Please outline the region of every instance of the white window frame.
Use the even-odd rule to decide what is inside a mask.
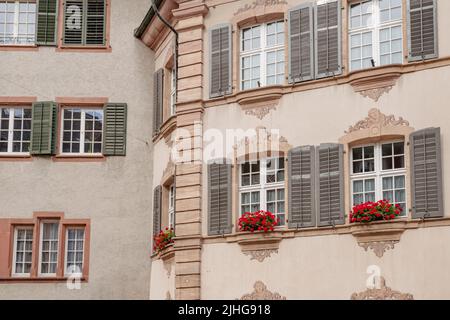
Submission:
[[[60,154],[65,155],[73,155],[96,156],[101,156],[103,151],[94,153],[84,152],[85,140],[85,135],[86,131],[85,128],[86,112],[94,111],[95,112],[100,111],[102,114],[102,133],[101,150],[103,150],[103,139],[104,141],[103,131],[105,124],[104,112],[103,108],[96,106],[89,107],[81,106],[63,106],[61,109],[60,141],[59,145],[60,149]],[[64,110],[69,109],[81,109],[80,126],[80,143],[79,141],[80,147],[79,152],[64,152],[63,148],[64,138]]]
[[[240,32],[239,45],[240,49],[239,62],[239,74],[240,84],[239,86],[241,90],[249,90],[254,89],[258,87],[253,87],[244,89],[243,85],[244,81],[242,76],[243,68],[243,64],[242,62],[244,58],[253,56],[259,54],[260,59],[259,72],[259,81],[260,85],[259,87],[263,87],[267,86],[267,54],[271,52],[276,52],[283,49],[283,62],[286,67],[286,61],[285,56],[286,52],[285,45],[285,38],[283,38],[283,43],[271,46],[267,46],[267,26],[272,23],[283,22],[283,32],[285,35],[285,24],[284,20],[275,20],[269,22],[255,25],[243,28],[241,28]],[[254,49],[245,51],[243,47],[244,31],[255,27],[260,27],[260,46],[258,49]],[[283,83],[274,85],[283,85],[285,82],[285,70],[283,73]]]
[[[34,236],[34,226],[16,226],[14,229],[14,236],[13,253],[12,277],[30,277],[31,273],[17,273],[16,267],[17,253],[17,241],[18,231],[21,230],[31,230],[33,235],[32,240],[32,249],[31,247],[32,258],[30,272],[33,264],[33,256]],[[26,245],[26,241],[25,241],[23,253],[25,254],[27,250],[25,249]]]
[[[362,0],[349,3],[348,18],[348,48],[349,56],[348,60],[350,72],[368,69],[363,66],[357,69],[352,69],[352,46],[351,39],[353,35],[371,32],[372,34],[372,58],[375,63],[375,67],[381,66],[380,41],[380,31],[384,29],[400,26],[401,32],[401,47],[402,65],[404,59],[403,28],[404,21],[403,16],[403,2],[402,0],[401,12],[401,18],[396,20],[390,20],[386,22],[380,22],[380,0]],[[364,26],[352,29],[351,24],[351,6],[357,4],[361,4],[365,2],[372,2],[372,25]],[[361,49],[361,61],[363,53]],[[391,63],[386,65],[393,64]]]
[[[168,196],[168,216],[169,228],[174,226],[175,218],[174,213],[175,215],[175,185],[173,184],[169,186],[168,191],[169,189]]]
[[[0,106],[0,109],[8,109],[9,111],[9,118],[8,139],[8,143],[7,152],[0,152],[0,155],[5,155],[5,154],[13,156],[16,155],[21,156],[30,154],[30,152],[13,152],[13,144],[14,140],[13,135],[15,130],[14,127],[14,120],[15,122],[14,114],[14,110],[18,109],[22,109],[22,113],[24,109],[29,109],[31,112],[31,106],[11,106],[13,107]],[[30,125],[30,129],[26,129],[30,132],[29,151],[31,147],[31,139],[32,129]],[[24,128],[20,128],[21,132],[23,132]],[[30,121],[32,122],[32,117],[31,115]]]
[[[65,247],[64,256],[64,272],[65,276],[76,275],[82,275],[83,273],[85,258],[85,252],[86,234],[86,230],[85,226],[70,226],[65,228]],[[68,250],[69,234],[69,230],[84,230],[83,237],[82,260],[82,265],[81,272],[79,273],[74,272],[72,273],[68,272],[68,268],[67,264],[68,260]],[[76,246],[76,241],[75,244]]]
[[[13,26],[14,24],[13,35],[13,40],[14,41],[0,44],[3,46],[32,46],[36,44],[37,20],[38,11],[37,7],[38,5],[37,1],[17,1],[19,0],[14,1],[0,0],[0,3],[5,3],[5,5],[12,3],[14,3],[15,8],[14,9],[14,19]],[[28,8],[28,4],[35,4],[35,13],[34,11],[35,19],[31,24],[28,20],[28,17],[31,12],[27,11],[26,13],[27,17],[25,23],[20,23],[19,21],[20,7],[20,3],[26,3]],[[21,43],[18,41],[19,37],[19,24],[25,24],[27,29],[27,34],[26,32],[27,37],[33,35],[33,41],[31,42]],[[4,12],[0,12],[0,14],[5,14],[5,22],[3,23],[4,27],[4,33],[0,34],[1,38],[5,39],[6,33],[7,20],[7,16]],[[28,26],[34,24],[35,31],[32,35],[28,33]]]
[[[353,199],[354,193],[354,189],[353,182],[362,180],[375,179],[375,201],[382,200],[383,198],[383,178],[389,177],[404,176],[405,182],[405,207],[400,217],[408,217],[408,188],[407,183],[406,144],[405,140],[390,140],[372,144],[368,144],[352,146],[350,150],[350,191],[351,189],[350,198],[352,208],[355,204]],[[404,143],[404,168],[396,169],[383,170],[382,165],[382,145],[399,143],[400,142]],[[365,173],[353,173],[353,148],[369,147],[367,146],[374,146],[374,165],[375,169],[373,172]]]
[[[57,220],[42,220],[41,222],[40,220],[39,231],[39,250],[38,273],[39,277],[56,277],[58,270],[59,262],[60,248],[60,231],[61,225],[59,221]],[[43,229],[44,224],[52,224],[54,223],[58,224],[58,233],[57,240],[58,242],[57,247],[57,251],[56,266],[55,273],[42,273],[41,271],[42,267],[43,241],[43,233],[44,227]]]
[[[250,176],[250,186],[242,186],[242,165],[245,163],[250,162],[250,165],[259,160],[251,161],[247,161],[239,163],[239,216],[242,216],[242,193],[246,193],[259,192],[259,204],[260,210],[267,211],[267,191],[275,190],[275,194],[280,189],[284,189],[284,207],[285,209],[283,213],[285,217],[285,224],[276,226],[279,227],[284,227],[286,224],[287,215],[286,217],[286,192],[287,192],[285,184],[286,178],[286,159],[282,156],[277,157],[271,157],[263,159],[259,159],[260,163],[260,169],[259,173],[260,177],[260,183],[257,185],[251,185],[251,173]],[[284,165],[284,177],[283,181],[275,182],[271,183],[267,183],[267,162],[270,160],[274,160],[276,164],[275,171],[275,177],[276,179],[276,174],[279,168],[278,165],[278,159],[283,157]],[[278,214],[274,213],[273,214],[278,218]],[[251,199],[251,193],[250,196]]]

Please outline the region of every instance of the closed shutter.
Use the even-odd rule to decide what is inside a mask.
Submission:
[[[232,168],[231,164],[221,163],[217,162],[208,164],[208,234],[213,235],[231,233],[232,226],[231,201],[231,172]]]
[[[57,16],[58,0],[40,0],[38,3],[37,17],[36,36],[36,41],[38,45],[56,45]]]
[[[153,205],[153,236],[158,235],[161,230],[161,219],[162,211],[161,207],[162,197],[162,188],[159,184],[154,190]]]
[[[321,144],[316,151],[317,180],[318,208],[318,214],[319,226],[332,226],[345,223],[344,210],[343,157],[343,145],[337,144]]]
[[[103,138],[103,154],[107,156],[126,156],[126,144],[127,122],[127,104],[123,103],[112,103],[110,104],[106,104],[104,108],[104,115]]]
[[[341,6],[340,1],[333,1],[333,2],[315,5],[315,64],[316,78],[332,76],[337,75],[341,73]]]
[[[232,37],[231,32],[232,28],[231,25],[223,25],[214,27],[210,31],[210,39],[209,37],[210,45],[210,98],[219,97],[232,92],[231,76],[232,58]]]
[[[289,228],[299,228],[316,226],[315,201],[315,169],[315,146],[306,146],[295,148],[289,151],[288,159],[289,195],[289,220],[288,224]]]
[[[408,16],[409,18],[409,61],[415,61],[429,59],[438,57],[437,38],[437,5],[436,0],[409,0]]]
[[[84,33],[84,27],[85,23],[84,14],[85,9],[84,4],[86,3],[82,0],[65,0],[64,4],[64,22],[63,39],[63,43],[67,45],[83,45]]]
[[[164,69],[159,69],[154,75],[154,99],[153,103],[154,107],[153,114],[153,134],[156,135],[159,133],[161,125],[163,121],[163,105],[164,83]]]
[[[32,127],[31,142],[30,153],[34,155],[51,155],[55,154],[56,144],[56,134],[57,112],[57,104],[53,102],[37,102],[33,104],[32,111]]]
[[[88,0],[86,4],[87,5],[86,16],[86,20],[85,45],[105,45],[105,37],[106,15],[106,5],[105,0]]]
[[[289,12],[289,81],[290,83],[303,81],[312,79],[314,75],[313,66],[313,11],[311,3],[291,10]]]
[[[443,217],[443,211],[442,170],[440,135],[440,128],[430,128],[424,130],[418,131],[411,134],[410,138],[411,160],[412,205],[412,218]]]

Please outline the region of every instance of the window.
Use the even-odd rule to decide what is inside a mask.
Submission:
[[[82,273],[84,260],[84,254],[85,232],[84,227],[70,227],[66,229],[66,235],[65,254],[66,252],[65,261],[65,274],[78,274]]]
[[[404,141],[401,141],[356,147],[352,149],[351,158],[352,173],[351,177],[352,193],[352,201],[354,205],[370,201],[373,202],[383,199],[388,200],[392,203],[400,205],[403,210],[402,214],[406,216],[406,182],[405,151]]]
[[[350,48],[350,69],[353,71],[372,67],[393,64],[401,64],[403,60],[402,21],[402,0],[374,0],[370,1],[362,1],[352,4],[350,8],[349,26]]]
[[[0,45],[35,45],[36,12],[36,1],[24,1],[0,1]]]
[[[169,188],[169,194],[168,201],[169,199],[168,207],[169,227],[176,227],[174,226],[175,220],[175,186],[173,185],[172,184]]]
[[[21,154],[28,153],[29,151],[31,136],[31,122],[32,115],[31,108],[21,107],[16,107],[12,108],[0,108],[0,153],[12,153]]]
[[[173,68],[170,73],[171,80],[170,87],[170,116],[174,116],[176,113],[176,87],[177,81],[176,76],[176,72],[175,68]]]
[[[33,227],[17,227],[14,231],[13,271],[13,276],[29,276],[30,274],[32,263]]]
[[[61,147],[62,153],[69,154],[101,154],[102,150],[103,122],[103,109],[89,109],[72,107],[74,108],[63,108],[63,119],[62,132]]]
[[[240,165],[240,202],[241,214],[263,210],[272,212],[280,221],[280,225],[285,225],[285,193],[284,182],[285,178],[284,174],[284,157],[279,158],[272,158],[251,162],[246,162]]]
[[[284,21],[278,21],[246,28],[241,31],[241,89],[245,90],[269,85],[284,84]]]
[[[39,275],[45,275],[56,276],[58,260],[59,226],[59,222],[43,222],[41,225],[40,259],[39,270]]]

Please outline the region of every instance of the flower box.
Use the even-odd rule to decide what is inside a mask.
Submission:
[[[173,228],[166,228],[165,230],[161,230],[158,234],[154,236],[153,247],[153,253],[158,255],[162,253],[168,246],[173,244],[174,242],[173,237],[174,239],[175,235]]]
[[[273,231],[275,226],[277,226],[279,222],[275,215],[270,212],[261,210],[256,212],[246,212],[239,218],[238,223],[239,231],[244,231],[253,232],[257,231],[266,232]]]
[[[393,220],[399,217],[403,210],[398,204],[396,205],[391,204],[388,200],[381,200],[377,202],[368,202],[354,206],[351,212],[349,217],[350,223],[369,223],[375,221],[382,221]]]

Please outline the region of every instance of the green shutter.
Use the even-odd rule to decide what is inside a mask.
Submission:
[[[232,229],[232,211],[231,198],[232,194],[231,187],[232,184],[231,179],[231,175],[232,165],[223,160],[217,160],[208,164],[208,235],[214,235],[231,233]]]
[[[88,45],[105,45],[106,41],[105,37],[106,17],[106,5],[105,0],[87,0],[86,18],[85,16],[86,21],[85,44]]]
[[[210,97],[212,98],[221,96],[232,93],[232,81],[231,77],[232,69],[232,28],[230,24],[214,26],[210,31],[209,39],[210,45]]]
[[[154,90],[153,94],[154,96],[153,107],[154,105],[153,112],[153,135],[159,134],[160,128],[163,122],[163,105],[164,83],[164,69],[160,68],[157,72],[154,73]]]
[[[38,5],[37,15],[36,36],[36,41],[38,45],[56,45],[57,25],[58,0],[39,0]]]
[[[51,155],[55,154],[56,146],[56,135],[57,113],[57,104],[53,102],[37,102],[33,104],[32,117],[32,129],[30,153],[34,155]]]
[[[435,58],[438,58],[437,27],[437,0],[408,0],[408,13],[409,57],[409,61],[417,61]]]
[[[123,103],[110,103],[105,105],[104,110],[103,154],[107,156],[126,156],[127,125],[127,104]]]
[[[162,188],[159,184],[154,190],[153,201],[153,236],[158,235],[161,229],[161,217],[162,211],[161,213],[162,192]]]

